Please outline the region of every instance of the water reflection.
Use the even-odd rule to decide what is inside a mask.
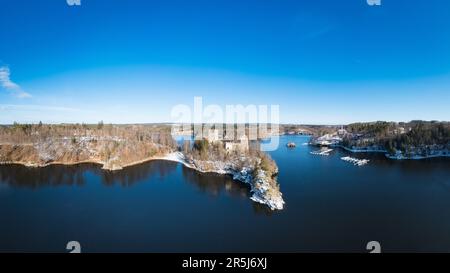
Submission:
[[[349,155],[337,148],[327,157],[312,156],[309,152],[314,148],[301,144],[307,142],[307,138],[295,136],[282,136],[280,140],[280,148],[270,153],[280,168],[279,180],[286,203],[285,210],[272,212],[267,207],[248,200],[249,191],[245,184],[232,181],[231,177],[198,173],[173,162],[155,161],[127,168],[117,172],[105,172],[98,165],[58,166],[36,169],[16,165],[0,166],[0,213],[3,223],[0,227],[0,250],[64,252],[67,241],[75,239],[84,242],[86,252],[118,251],[123,252],[256,252],[276,252],[365,251],[365,243],[375,238],[383,243],[385,251],[405,251],[446,252],[450,251],[450,192],[450,158],[419,161],[402,161],[388,160],[382,155],[354,154],[371,160],[368,165],[360,168],[342,161],[339,157]],[[295,142],[298,148],[291,150],[285,148],[288,142]],[[40,188],[33,193],[27,188]],[[78,185],[84,185],[81,191]]]
[[[173,162],[161,161],[154,161],[127,167],[122,170],[118,171],[106,171],[97,169],[96,174],[97,175],[102,177],[102,183],[108,186],[112,186],[118,183],[122,186],[131,186],[136,183],[150,180],[152,176],[157,176],[161,181],[167,176],[175,171],[177,167],[177,163]]]
[[[37,188],[45,186],[55,186],[68,185],[66,186],[77,185],[81,186],[86,183],[85,174],[86,171],[93,168],[89,163],[76,166],[50,166],[43,168],[31,168],[20,165],[4,165],[0,166],[0,183],[10,185],[8,186],[20,187]]]
[[[178,178],[198,188],[201,192],[214,197],[224,194],[228,197],[244,199],[248,200],[250,196],[250,187],[243,183],[235,181],[229,176],[210,173],[201,173],[183,166],[178,166],[178,163],[165,161],[153,161],[125,168],[119,171],[110,171],[102,170],[100,165],[92,164],[81,164],[69,166],[61,165],[53,165],[42,168],[32,168],[19,165],[4,165],[0,166],[0,185],[3,187],[13,187],[37,189],[43,187],[72,186],[83,186],[95,180],[99,180],[104,185],[108,187],[119,185],[123,187],[130,187],[138,183],[151,182],[156,180],[163,181],[171,181],[166,176],[173,175],[176,177],[177,167],[179,167],[181,173]],[[266,206],[251,202],[255,212],[270,215],[271,211]]]
[[[18,187],[22,187],[37,188],[47,186],[70,186],[74,185],[81,186],[85,185],[91,179],[91,175],[101,178],[101,183],[107,186],[112,186],[118,184],[125,187],[129,187],[136,183],[148,180],[153,176],[163,179],[168,175],[176,170],[177,166],[176,162],[154,161],[125,168],[119,171],[110,171],[102,170],[100,166],[95,164],[81,164],[69,166],[61,165],[53,165],[42,168],[32,168],[14,164],[10,165],[0,165],[0,183]]]
[[[217,196],[222,192],[224,192],[228,195],[238,197],[248,198],[250,188],[246,184],[235,181],[229,176],[210,173],[200,173],[191,169],[183,167],[182,174],[186,181],[194,185],[200,189],[200,191],[204,192],[213,196]]]
[[[243,199],[248,200],[251,195],[250,190],[250,186],[239,181],[235,181],[228,175],[223,175],[211,173],[200,173],[194,170],[184,167],[183,166],[182,171],[185,181],[190,183],[197,187],[201,191],[211,196],[216,197],[223,193],[228,197],[239,198]],[[252,206],[255,213],[260,214],[270,215],[273,213],[267,206],[257,203],[248,201],[252,203]]]
[[[154,161],[125,168],[119,171],[103,171],[99,165],[91,164],[81,164],[72,166],[54,165],[42,168],[31,168],[20,165],[4,165],[0,166],[0,184],[19,187],[37,188],[47,186],[82,186],[89,182],[93,175],[101,179],[101,183],[106,186],[112,186],[118,184],[124,187],[129,187],[139,182],[144,182],[156,178],[163,181],[166,176],[176,171],[178,163],[165,161]],[[188,168],[180,166],[181,168],[182,177],[188,182],[197,187],[203,192],[212,195],[217,195],[221,192],[225,192],[230,195],[248,198],[249,191],[249,187],[242,183],[238,183],[228,176],[212,174],[204,174]]]
[[[159,175],[162,179],[177,168],[176,163],[170,162],[153,162],[132,166],[119,171],[108,171],[102,170],[100,166],[95,164],[80,164],[71,166],[57,165],[53,165],[42,168],[31,168],[20,165],[4,165],[0,166],[0,183],[12,186],[19,187],[37,188],[47,186],[82,186],[89,182],[92,175],[100,178],[103,185],[110,186],[118,184],[125,187],[131,186],[136,183],[148,180],[153,175]]]

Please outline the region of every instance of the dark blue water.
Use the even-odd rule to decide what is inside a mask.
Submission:
[[[314,147],[300,145],[308,140],[300,136],[282,136],[279,150],[270,153],[280,168],[278,180],[286,202],[286,209],[274,212],[249,200],[249,188],[225,176],[200,174],[176,163],[161,161],[149,162],[117,172],[102,171],[98,165],[58,166],[36,169],[16,165],[0,166],[0,251],[15,251],[64,252],[68,241],[79,241],[84,252],[223,252],[234,251],[257,252],[352,251],[365,252],[366,242],[375,240],[380,242],[383,251],[450,251],[450,159],[438,159],[419,161],[391,161],[379,155],[358,155],[372,160],[367,166],[357,167],[340,159],[346,152],[335,150],[328,157],[308,154]],[[292,140],[298,147],[290,150],[284,145]]]

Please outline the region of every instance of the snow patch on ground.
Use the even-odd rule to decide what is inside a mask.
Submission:
[[[189,168],[191,168],[201,172],[212,172],[220,174],[226,174],[231,175],[233,179],[250,185],[252,195],[250,199],[253,201],[266,205],[273,210],[279,210],[283,209],[285,203],[282,197],[282,193],[277,190],[275,192],[271,187],[269,181],[270,177],[262,170],[258,170],[254,177],[254,170],[248,167],[237,168],[232,162],[208,161],[195,162],[187,160],[185,156],[180,152],[173,152],[161,158],[162,159],[180,163]],[[207,164],[208,169],[204,168]]]

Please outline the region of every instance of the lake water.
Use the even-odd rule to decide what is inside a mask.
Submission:
[[[308,153],[318,148],[303,145],[309,138],[301,136],[282,136],[278,150],[270,153],[280,168],[278,179],[286,202],[285,210],[273,212],[249,199],[249,187],[226,176],[198,173],[174,162],[153,161],[116,172],[103,171],[98,165],[85,164],[76,166],[53,166],[37,169],[16,165],[0,166],[0,251],[15,251],[64,252],[68,241],[79,241],[84,252],[293,252],[347,251],[366,252],[367,241],[380,241],[383,251],[450,251],[450,159],[437,159],[418,161],[399,161],[387,160],[381,155],[351,155],[372,160],[366,166],[358,167],[339,159],[349,153],[336,149],[328,156],[312,155]],[[286,143],[291,141],[297,143],[297,149],[287,149]]]

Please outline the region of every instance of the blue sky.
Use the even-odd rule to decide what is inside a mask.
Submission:
[[[359,121],[387,120],[402,121],[415,119],[450,120],[450,1],[440,0],[382,0],[381,6],[368,6],[365,0],[333,1],[329,0],[293,1],[278,0],[206,1],[81,0],[81,6],[68,6],[65,0],[0,0],[0,123],[25,122],[96,122],[100,120],[115,123],[170,121],[171,108],[178,104],[193,105],[194,96],[202,96],[204,104],[255,104],[280,105],[281,123],[338,124]]]

